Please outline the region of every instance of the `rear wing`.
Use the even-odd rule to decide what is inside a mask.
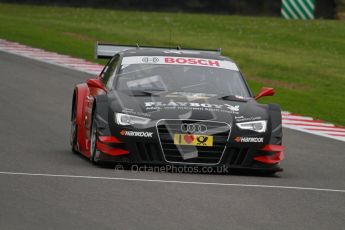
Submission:
[[[201,49],[183,48],[179,47],[179,46],[174,48],[170,47],[160,47],[132,45],[121,45],[111,44],[101,43],[97,41],[95,47],[95,58],[102,59],[102,58],[109,59],[111,58],[116,54],[123,51],[131,49],[144,49],[159,50],[163,51],[168,50],[178,50],[186,53],[190,52],[191,53],[195,53],[195,52],[207,54],[215,54],[220,55],[221,53],[221,49],[210,50],[208,49]]]

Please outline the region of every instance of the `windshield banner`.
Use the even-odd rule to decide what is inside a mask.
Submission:
[[[200,58],[184,57],[161,56],[160,56],[134,56],[130,57],[124,57],[122,61],[122,65],[141,64],[158,64],[177,65],[200,66],[218,68],[227,69],[236,71],[240,71],[239,70],[236,64],[232,62],[226,60],[204,59]]]

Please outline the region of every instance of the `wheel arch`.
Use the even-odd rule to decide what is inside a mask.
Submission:
[[[88,96],[89,92],[88,92],[89,90],[86,84],[80,84],[75,87],[75,88],[73,97],[75,101],[74,105],[73,104],[72,109],[73,109],[73,106],[77,106],[76,111],[76,118],[78,126],[83,124],[84,108],[86,105],[86,97]]]
[[[78,128],[77,129],[77,142],[79,151],[83,154],[86,155],[87,148],[87,144],[85,132],[85,107],[87,102],[86,98],[89,94],[89,90],[86,83],[83,84],[80,84],[76,85],[75,90],[74,88],[72,103],[72,112],[71,119],[73,119],[73,109],[76,109],[76,124]]]
[[[105,93],[104,95],[99,95],[95,97],[92,110],[92,116],[96,116],[95,119],[97,125],[100,129],[99,131],[101,135],[111,135],[110,129],[109,118],[109,110],[108,97]]]

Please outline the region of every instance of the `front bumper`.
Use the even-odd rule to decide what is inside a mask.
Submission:
[[[283,171],[279,164],[283,157],[283,151],[276,151],[273,146],[277,147],[277,145],[267,145],[263,148],[258,149],[256,148],[234,147],[227,144],[220,160],[220,161],[215,164],[201,163],[175,162],[170,162],[166,160],[161,147],[159,143],[149,142],[112,143],[101,143],[107,145],[106,149],[100,144],[97,145],[100,152],[98,162],[120,163],[143,164],[162,164],[166,165],[169,164],[179,166],[198,166],[202,167],[207,166],[215,167],[224,166],[230,169],[242,169],[275,171]],[[260,159],[268,159],[268,161],[262,160]],[[114,150],[109,152],[109,149],[113,149]],[[270,159],[274,159],[274,161],[269,161]],[[282,150],[282,147],[277,149]]]
[[[137,129],[129,127],[125,129],[122,127],[114,127],[113,132],[111,136],[106,136],[100,132],[97,143],[97,147],[100,152],[98,161],[105,162],[147,164],[167,164],[181,166],[223,166],[233,169],[253,169],[275,171],[281,171],[279,164],[283,157],[283,147],[278,143],[269,143],[269,138],[265,137],[265,143],[239,143],[234,140],[239,134],[238,130],[233,130],[229,124],[222,122],[207,121],[187,120],[159,120],[155,127]],[[180,146],[174,145],[173,134],[181,132],[181,124],[200,124],[200,122],[208,127],[207,135],[213,135],[213,147],[195,146]]]

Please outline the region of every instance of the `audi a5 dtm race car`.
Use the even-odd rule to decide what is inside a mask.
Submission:
[[[145,47],[125,46],[96,43],[96,57],[110,59],[99,76],[75,87],[72,105],[71,145],[74,152],[79,152],[89,158],[93,162],[105,162],[207,166],[225,166],[230,169],[234,168],[259,170],[274,173],[281,170],[279,164],[283,157],[281,110],[279,106],[274,104],[260,104],[256,101],[261,97],[274,95],[274,89],[264,87],[257,96],[253,96],[237,65],[230,59],[220,55],[220,50],[210,50],[176,49],[156,47]]]

